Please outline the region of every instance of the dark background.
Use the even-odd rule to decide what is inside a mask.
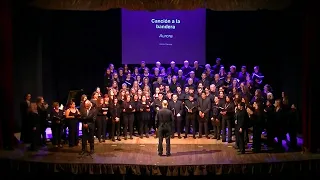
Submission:
[[[16,118],[17,130],[20,126],[19,104],[23,99],[24,94],[31,93],[34,99],[41,94],[47,102],[58,101],[65,105],[69,90],[82,89],[90,95],[96,87],[103,85],[103,74],[108,64],[112,63],[117,67],[121,66],[121,9],[115,9],[103,12],[75,11],[52,11],[16,6],[14,13],[13,26],[15,70],[14,71],[15,95],[14,99],[16,111]],[[287,92],[292,103],[301,104],[302,36],[302,18],[301,13],[292,9],[280,11],[271,11],[263,10],[247,12],[218,12],[207,10],[207,17],[206,40],[207,47],[206,51],[207,63],[214,64],[216,57],[222,57],[224,66],[236,65],[240,71],[240,65],[247,65],[248,69],[252,70],[254,65],[258,65],[266,77],[265,82],[271,84],[277,96],[283,91]]]

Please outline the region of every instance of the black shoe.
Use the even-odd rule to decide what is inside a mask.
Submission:
[[[210,139],[210,137],[208,136],[205,137],[208,139]]]
[[[116,139],[119,141],[121,141],[121,139],[119,138]]]
[[[163,153],[158,153],[158,156],[163,156]]]
[[[245,151],[240,151],[239,150],[238,155],[245,154]]]
[[[149,138],[149,135],[147,133],[146,138]]]
[[[196,139],[196,136],[193,136],[193,139]]]
[[[202,138],[202,135],[201,135],[197,138]]]
[[[166,155],[167,157],[171,156],[171,153],[167,153]]]
[[[130,136],[129,139],[132,140],[133,138],[134,137]]]
[[[87,152],[83,150],[79,153],[79,155],[83,155]]]
[[[127,137],[124,137],[124,140],[127,140]]]
[[[182,138],[179,134],[178,138],[181,139]]]
[[[186,134],[184,137],[185,139],[189,137],[187,136]]]
[[[143,135],[140,135],[140,139],[143,139]]]
[[[112,137],[112,141],[115,142],[115,139],[113,138]]]
[[[102,139],[102,142],[105,142],[105,139]]]

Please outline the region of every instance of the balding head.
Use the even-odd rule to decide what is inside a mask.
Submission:
[[[167,108],[168,106],[168,101],[167,100],[163,100],[162,102],[162,106],[163,108]]]
[[[92,103],[88,100],[86,100],[84,104],[85,104],[85,108],[88,109],[90,109],[92,105]]]

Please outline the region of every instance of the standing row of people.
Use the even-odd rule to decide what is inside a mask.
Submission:
[[[120,141],[123,134],[123,140],[132,139],[136,128],[140,138],[148,137],[152,129],[156,129],[157,112],[161,109],[163,100],[167,100],[169,109],[174,114],[174,127],[172,127],[172,139],[176,131],[178,138],[187,138],[190,132],[195,139],[197,131],[199,138],[205,137],[209,138],[210,130],[213,129],[213,138],[225,142],[232,143],[232,129],[235,128],[236,148],[240,148],[240,153],[244,152],[243,148],[249,142],[248,133],[248,128],[253,126],[253,150],[258,153],[261,149],[261,131],[266,128],[268,132],[269,145],[273,146],[274,137],[278,137],[278,146],[284,137],[284,133],[289,131],[292,147],[296,146],[295,134],[298,126],[293,119],[296,109],[294,105],[289,106],[287,96],[283,93],[281,98],[275,100],[270,85],[262,85],[263,77],[257,65],[251,75],[246,71],[246,67],[242,65],[241,72],[236,72],[236,66],[230,66],[230,72],[226,73],[224,67],[220,63],[221,59],[217,59],[216,63],[213,67],[207,64],[203,69],[195,60],[194,67],[189,67],[189,62],[185,61],[184,66],[179,70],[173,61],[166,71],[158,61],[151,74],[143,61],[140,67],[130,71],[127,65],[117,70],[111,64],[105,73],[105,95],[98,87],[92,95],[90,101],[96,114],[94,130],[96,136],[101,143],[107,139]],[[69,130],[68,138],[70,147],[78,145],[78,124],[87,98],[84,94],[81,98],[80,109],[77,111],[75,101],[70,102],[64,112],[57,111],[59,104],[55,103],[50,118],[57,117],[53,122],[66,122],[61,126],[52,126],[54,143],[57,147],[61,146],[61,132],[65,132],[66,125]],[[37,107],[38,113],[45,104],[43,100]],[[41,121],[45,122],[44,112]],[[27,96],[26,102],[30,101]],[[47,110],[48,106],[43,108]]]

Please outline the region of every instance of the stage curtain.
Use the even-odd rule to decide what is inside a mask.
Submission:
[[[302,123],[303,137],[304,141],[303,146],[305,152],[320,152],[320,139],[319,141],[320,133],[319,129],[320,125],[320,122],[318,118],[318,112],[314,109],[318,109],[319,103],[317,98],[318,94],[319,90],[320,87],[314,82],[318,82],[318,77],[315,75],[318,70],[318,66],[319,54],[317,49],[318,45],[319,47],[317,39],[319,28],[318,27],[319,22],[317,17],[319,17],[319,12],[315,3],[308,1],[305,7],[306,8],[304,16],[305,20],[303,25],[304,29],[303,40],[303,88],[302,100],[303,102],[302,113]]]
[[[113,8],[124,8],[132,10],[170,10],[174,9],[189,10],[199,8],[205,8],[213,10],[224,11],[247,10],[267,9],[271,10],[275,10],[282,9],[290,5],[291,0],[33,0],[31,4],[37,7],[46,9],[69,10],[93,10],[100,11],[107,10]]]
[[[1,88],[0,92],[1,104],[2,104],[1,109],[2,113],[0,119],[0,137],[1,147],[3,144],[3,138],[7,138],[6,141],[13,140],[14,115],[12,107],[13,107],[13,100],[14,96],[13,91],[13,59],[12,26],[12,18],[11,5],[10,0],[0,0],[0,41],[1,45],[0,56],[0,68],[1,66],[0,75],[0,88]],[[10,146],[8,143],[5,145]]]

